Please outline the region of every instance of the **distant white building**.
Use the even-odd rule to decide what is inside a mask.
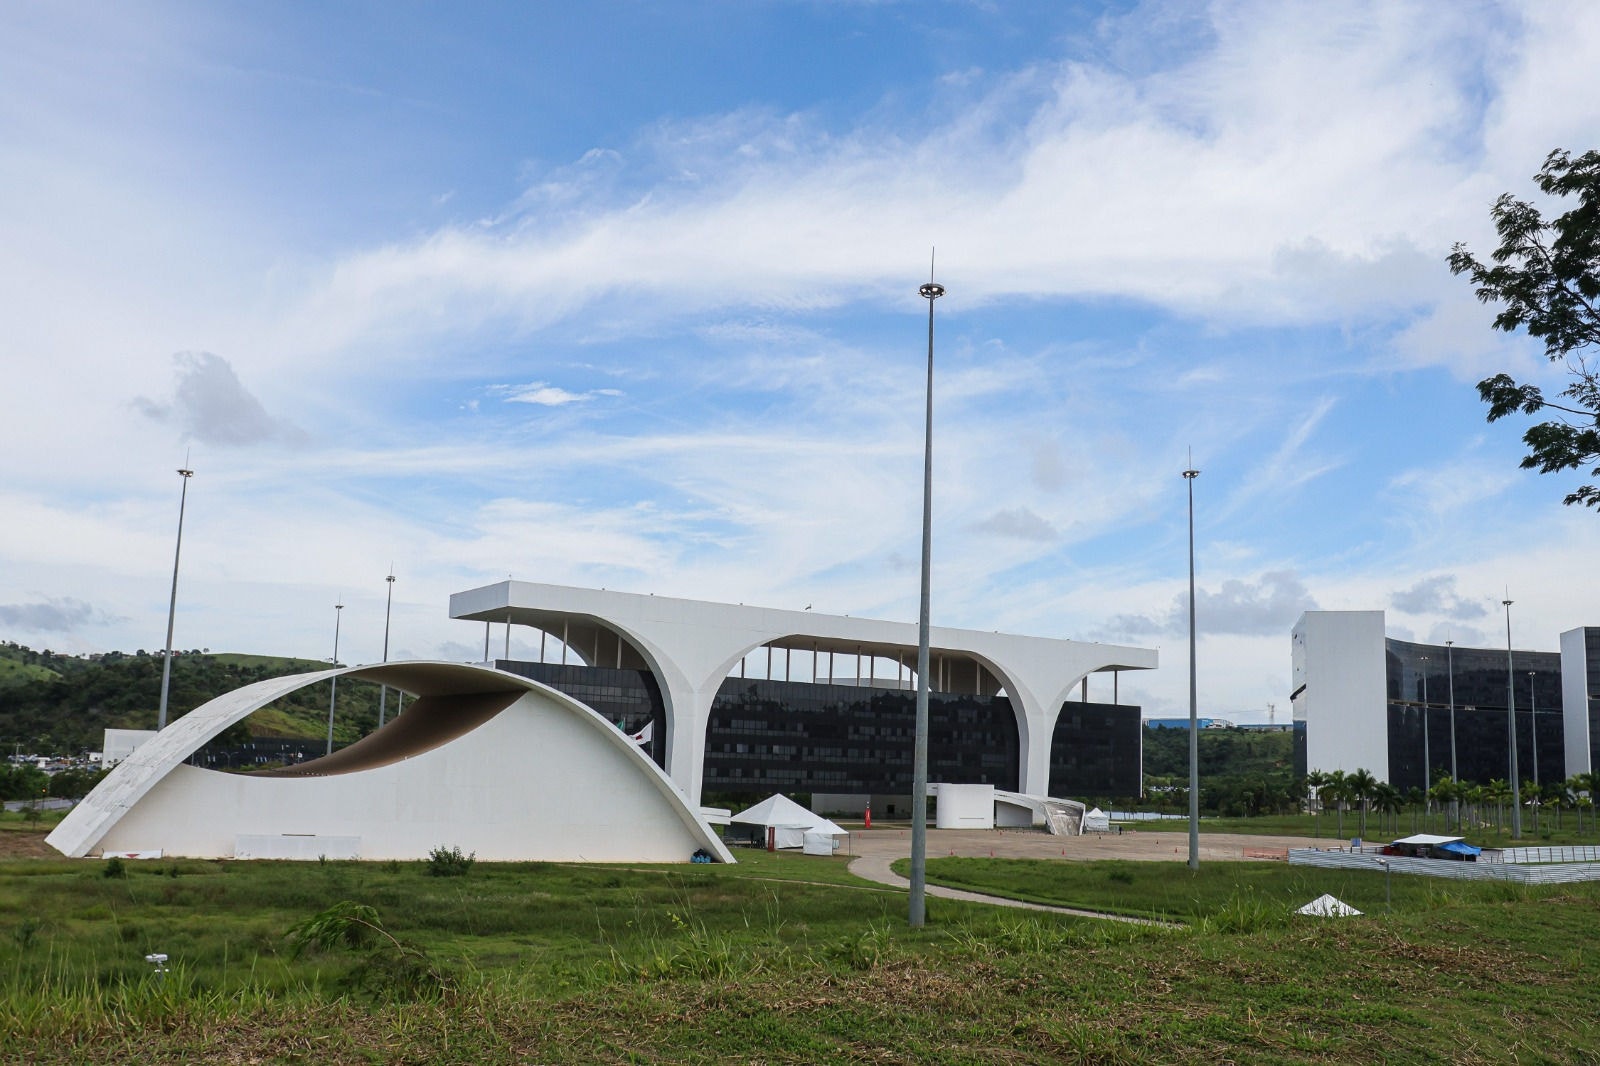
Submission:
[[[1297,772],[1365,769],[1401,789],[1421,787],[1445,774],[1480,782],[1510,776],[1510,708],[1515,707],[1518,778],[1547,783],[1592,770],[1600,731],[1600,627],[1579,628],[1560,635],[1560,653],[1424,644],[1387,637],[1383,611],[1315,611],[1303,613],[1291,632],[1292,701]]]
[[[101,762],[107,768],[115,766],[130,756],[138,746],[156,735],[156,730],[122,729],[104,729]]]

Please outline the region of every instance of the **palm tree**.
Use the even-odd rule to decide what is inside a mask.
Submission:
[[[1412,819],[1412,833],[1418,832],[1418,817],[1424,803],[1424,795],[1421,789],[1414,786],[1405,792],[1404,796],[1405,802],[1411,809]]]
[[[1536,835],[1539,831],[1539,815],[1541,804],[1541,789],[1536,781],[1530,779],[1522,781],[1521,794],[1524,799],[1524,804],[1532,809],[1533,817],[1533,830]]]
[[[1347,778],[1353,799],[1361,802],[1360,817],[1360,835],[1365,838],[1365,820],[1370,800],[1379,782],[1370,771],[1364,768],[1359,768]]]
[[[1485,801],[1485,791],[1484,786],[1477,784],[1469,784],[1462,787],[1462,799],[1467,809],[1466,813],[1476,825],[1481,826],[1484,820],[1482,806]]]
[[[1320,790],[1328,783],[1328,775],[1319,770],[1314,769],[1308,772],[1305,780],[1307,788],[1312,796],[1314,817],[1314,836],[1320,837],[1320,823],[1321,807]]]
[[[1510,787],[1505,779],[1491,779],[1483,788],[1484,800],[1495,804],[1495,825],[1497,833],[1503,831],[1503,806],[1506,800],[1510,798],[1511,792]]]
[[[1580,836],[1583,830],[1582,823],[1582,813],[1585,808],[1583,802],[1588,796],[1588,774],[1579,773],[1572,775],[1563,783],[1563,787],[1569,799],[1570,805],[1575,809],[1577,820],[1577,832]]]
[[[1449,810],[1452,801],[1456,799],[1458,794],[1457,783],[1452,781],[1448,775],[1441,774],[1430,789],[1429,794],[1430,801],[1438,805],[1441,810]]]
[[[1554,808],[1556,820],[1555,828],[1558,833],[1562,827],[1562,812],[1568,806],[1570,798],[1565,781],[1557,782],[1552,781],[1545,785],[1543,791],[1543,800]]]
[[[1374,807],[1382,814],[1390,815],[1393,832],[1398,832],[1398,817],[1404,805],[1403,797],[1400,791],[1392,785],[1387,783],[1380,783],[1375,787],[1372,799]]]
[[[1321,791],[1321,795],[1331,798],[1335,802],[1337,815],[1337,835],[1341,840],[1344,836],[1343,825],[1343,816],[1346,802],[1349,796],[1349,791],[1346,773],[1341,770],[1335,770],[1326,774],[1326,781]]]

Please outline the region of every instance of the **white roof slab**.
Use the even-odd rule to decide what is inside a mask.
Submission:
[[[620,635],[640,655],[661,684],[669,718],[667,756],[670,773],[692,801],[700,794],[706,721],[721,683],[747,653],[764,645],[896,657],[919,645],[917,623],[730,604],[507,580],[450,596],[451,618],[528,626],[556,634],[569,633],[573,647],[583,648],[600,629]],[[1159,658],[1153,649],[934,626],[929,629],[932,655],[971,658],[1000,680],[1018,716],[1023,793],[1048,794],[1050,740],[1062,705],[1089,672],[1155,669]]]

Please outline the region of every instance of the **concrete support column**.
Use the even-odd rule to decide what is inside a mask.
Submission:
[[[688,685],[668,683],[662,688],[668,726],[667,773],[693,806],[699,804],[702,783],[706,732],[711,702],[715,695],[715,690],[701,698],[701,694]]]

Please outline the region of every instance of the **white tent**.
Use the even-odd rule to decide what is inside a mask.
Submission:
[[[1326,893],[1298,909],[1296,913],[1308,915],[1329,917],[1338,916],[1358,916],[1363,913]]]
[[[776,848],[804,848],[807,836],[818,835],[830,838],[847,835],[846,831],[831,821],[815,814],[781,794],[776,794],[732,817],[730,823],[774,830]]]
[[[1084,814],[1081,825],[1081,832],[1110,832],[1110,822],[1109,815],[1096,806]]]

